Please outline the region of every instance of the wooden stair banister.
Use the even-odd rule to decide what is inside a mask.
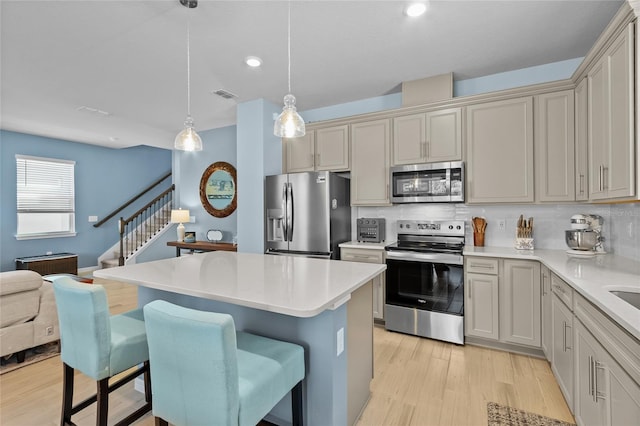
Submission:
[[[120,245],[118,262],[120,266],[124,265],[125,259],[150,239],[149,228],[154,236],[161,228],[169,223],[173,192],[176,186],[172,183],[171,187],[164,191],[136,212],[126,219],[121,217],[119,221]],[[145,238],[138,238],[144,227]]]
[[[102,225],[145,194],[166,179],[172,175],[171,170],[146,188],[141,191],[140,193],[133,197],[117,208],[112,212],[106,216],[101,220],[93,225],[94,227],[98,227]]]

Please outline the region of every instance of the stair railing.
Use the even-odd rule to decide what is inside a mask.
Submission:
[[[164,175],[146,188],[144,189],[138,194],[127,201],[122,205],[117,208],[112,212],[106,216],[100,221],[94,224],[93,227],[98,227],[105,223],[138,199],[173,174],[170,170]]]
[[[119,263],[120,266],[124,265],[125,259],[131,255],[170,222],[173,192],[176,186],[172,184],[171,187],[160,194],[136,212],[126,219],[121,217],[119,221],[120,244]]]

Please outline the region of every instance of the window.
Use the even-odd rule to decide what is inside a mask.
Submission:
[[[16,155],[17,185],[17,239],[43,238],[52,237],[75,236],[74,161],[34,157],[21,155]]]

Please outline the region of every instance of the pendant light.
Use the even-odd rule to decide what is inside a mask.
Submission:
[[[191,116],[190,109],[191,104],[190,91],[190,17],[187,20],[187,117],[184,123],[184,128],[176,137],[174,143],[174,148],[178,150],[189,151],[200,151],[203,149],[202,140],[195,130],[194,126],[194,122]],[[181,4],[189,9],[197,7],[197,0],[180,0]]]
[[[296,99],[291,93],[291,1],[289,0],[288,5],[288,93],[284,98],[284,105],[283,110],[276,119],[274,125],[274,135],[279,137],[292,138],[303,136],[305,135],[305,123],[301,116],[297,113],[295,105]]]

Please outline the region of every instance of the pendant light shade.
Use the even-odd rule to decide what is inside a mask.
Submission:
[[[284,105],[283,110],[280,115],[276,118],[274,125],[274,135],[279,137],[292,138],[304,136],[306,132],[304,120],[297,112],[295,105],[296,100],[294,95],[291,94],[291,1],[289,0],[288,5],[288,86],[289,92],[284,98]]]
[[[190,21],[188,18],[187,31],[187,117],[184,123],[184,128],[176,137],[174,143],[174,149],[186,151],[200,151],[203,149],[202,140],[195,130],[194,126],[194,122],[191,116],[190,109],[190,27]],[[189,9],[197,7],[197,0],[180,0],[181,4]]]
[[[288,94],[284,98],[284,106],[282,111],[275,121],[274,126],[274,134],[279,137],[292,138],[304,136],[306,131],[304,121],[300,115],[297,112],[295,105],[295,96]]]

